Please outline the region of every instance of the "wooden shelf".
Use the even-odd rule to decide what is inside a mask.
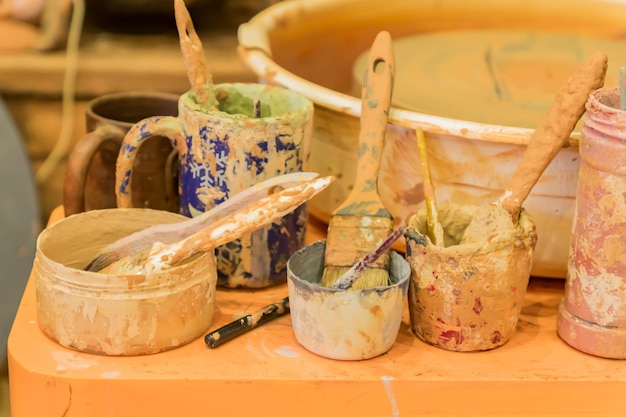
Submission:
[[[8,343],[12,413],[14,417],[39,415],[94,416],[241,416],[245,415],[266,416],[485,416],[624,416],[626,411],[623,395],[626,390],[626,362],[598,358],[577,351],[560,340],[556,333],[557,308],[563,294],[563,280],[531,279],[517,332],[509,343],[492,351],[473,353],[450,352],[427,345],[412,335],[406,313],[396,343],[387,354],[366,361],[348,362],[326,359],[304,350],[295,339],[288,314],[214,350],[207,348],[201,338],[185,346],[156,355],[133,357],[108,357],[86,354],[64,348],[45,337],[37,325],[34,285],[31,278],[24,294]],[[278,287],[254,291],[218,290],[216,315],[211,330],[287,295],[286,284]],[[316,240],[324,235],[324,224],[311,223],[308,240]],[[61,219],[62,211],[56,208],[50,221]]]
[[[145,90],[171,92],[180,94],[190,89],[175,27],[167,27],[159,34],[120,34],[90,29],[83,34],[79,53],[76,84],[76,102],[70,150],[85,133],[84,113],[88,101],[98,96],[112,92]],[[38,168],[58,140],[63,112],[61,97],[66,64],[65,51],[43,52],[0,53],[0,91],[22,134],[34,171]],[[200,34],[209,69],[213,76],[214,83],[231,82],[257,82],[256,75],[247,68],[237,53],[236,24],[229,20],[219,26],[212,21],[202,24],[211,30]],[[53,208],[62,203],[62,186],[65,164],[64,159],[50,177],[39,188],[42,217],[46,220]]]
[[[92,97],[110,92],[147,89],[180,93],[188,90],[189,86],[177,37],[173,35],[125,35],[106,33],[96,33],[86,34],[79,53],[76,93],[79,97]],[[60,96],[66,64],[66,55],[64,51],[42,53],[30,52],[0,54],[0,91],[5,94]],[[241,61],[236,52],[237,44],[236,31],[229,33],[204,35],[202,40],[209,69],[213,75],[215,83],[237,81],[256,81],[256,76]]]

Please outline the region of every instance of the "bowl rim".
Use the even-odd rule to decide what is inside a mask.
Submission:
[[[237,50],[241,59],[259,78],[299,92],[311,99],[316,105],[354,117],[360,118],[361,99],[313,83],[285,69],[273,60],[268,34],[284,25],[285,16],[301,16],[304,12],[331,7],[336,3],[331,0],[291,0],[277,3],[262,10],[248,21],[240,25],[237,32],[238,44]],[[389,123],[412,130],[418,127],[429,133],[455,136],[470,139],[508,144],[527,145],[534,129],[466,121],[412,111],[392,106],[389,111]],[[574,132],[570,135],[569,146],[577,148],[580,140],[580,132]]]

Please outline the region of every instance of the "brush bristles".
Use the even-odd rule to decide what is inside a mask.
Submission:
[[[329,225],[326,245],[324,270],[320,285],[330,287],[353,265],[360,259],[377,247],[393,230],[393,219],[389,216],[340,216],[336,215],[331,218]],[[350,288],[355,289],[362,289],[389,285],[389,266],[390,258],[388,253],[381,257],[360,276]]]
[[[390,277],[388,269],[373,267],[369,267],[364,271],[362,275],[357,278],[350,288],[352,290],[358,290],[389,285]],[[330,287],[344,274],[351,268],[349,267],[325,267],[320,285],[326,287]]]
[[[99,272],[113,263],[120,259],[116,256],[114,256],[110,253],[105,253],[98,256],[91,261],[84,269],[86,271],[95,272]]]

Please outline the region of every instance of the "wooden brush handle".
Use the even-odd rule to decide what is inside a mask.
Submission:
[[[352,192],[336,212],[351,207],[350,215],[359,214],[359,209],[353,204],[371,201],[379,201],[377,182],[388,120],[388,113],[391,102],[391,98],[395,73],[395,63],[391,37],[388,32],[382,31],[377,36],[368,55],[368,64],[365,72],[362,91],[360,127],[358,147],[358,164],[355,182]],[[366,207],[363,207],[363,214],[371,214]]]
[[[567,83],[558,92],[555,100],[549,110],[531,136],[528,146],[518,167],[501,200],[501,204],[512,215],[513,221],[517,223],[521,206],[545,169],[560,150],[568,139],[577,122],[584,112],[589,94],[603,85],[607,66],[607,56],[601,52],[595,52],[583,65],[579,72],[569,79]]]

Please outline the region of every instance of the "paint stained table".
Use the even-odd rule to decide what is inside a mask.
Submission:
[[[397,341],[388,353],[368,361],[344,362],[322,358],[305,350],[295,340],[288,314],[214,349],[207,348],[202,338],[180,348],[153,355],[133,357],[108,357],[82,353],[64,348],[47,338],[37,327],[34,283],[30,278],[8,341],[12,415],[16,417],[37,416],[153,416],[341,416],[484,416],[495,415],[518,416],[626,416],[626,362],[598,358],[577,351],[560,340],[556,332],[557,308],[563,294],[563,281],[551,279],[531,279],[517,331],[509,343],[492,351],[473,353],[448,352],[425,344],[412,335],[406,311]],[[287,295],[286,284],[273,288],[253,291],[218,290],[216,312],[210,331]],[[326,226],[312,223],[309,229],[309,242],[323,237]],[[61,218],[62,210],[58,208],[52,213],[51,222]]]

